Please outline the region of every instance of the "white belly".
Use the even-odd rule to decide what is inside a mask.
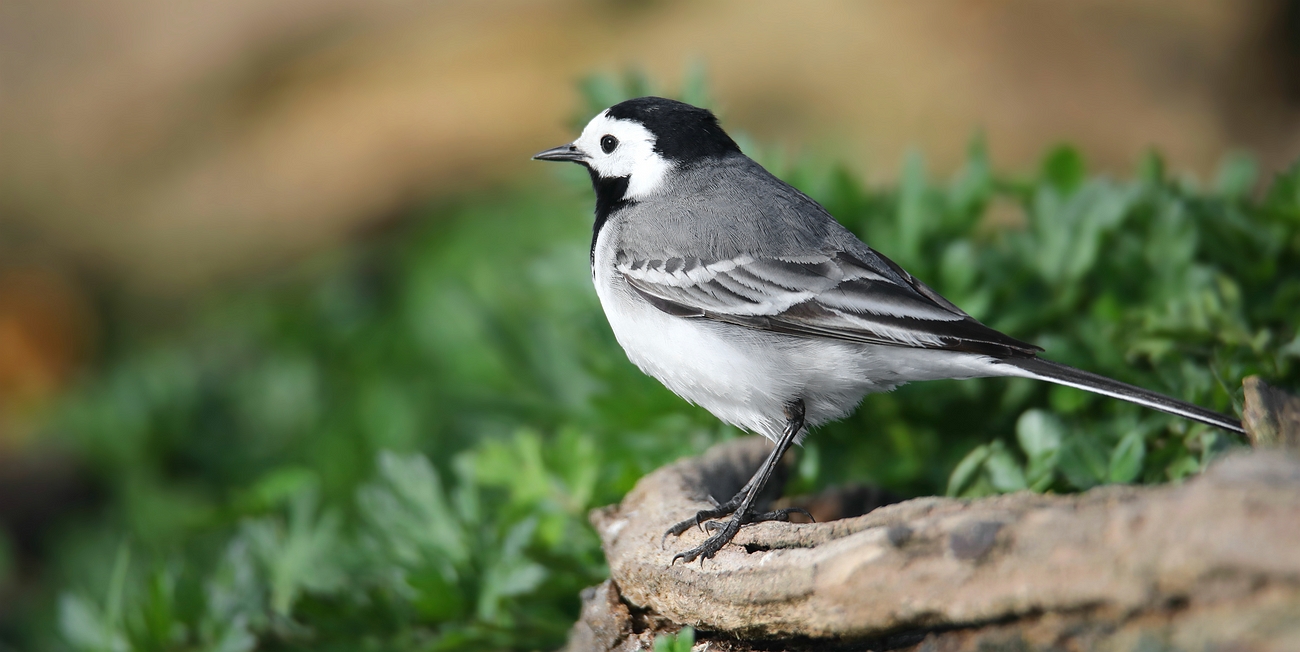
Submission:
[[[660,311],[630,288],[612,264],[617,227],[608,223],[600,234],[595,251],[592,275],[600,302],[616,338],[632,362],[681,397],[703,407],[727,423],[776,439],[784,428],[784,407],[796,399],[804,399],[807,424],[811,427],[842,418],[854,410],[866,393],[890,390],[908,381],[993,375],[988,358],[952,352],[859,344],[834,340],[801,338],[704,319],[679,317]]]

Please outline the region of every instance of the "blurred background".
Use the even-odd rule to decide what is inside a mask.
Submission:
[[[441,569],[437,586],[374,589],[401,606],[386,632],[405,641],[494,648],[556,643],[576,612],[576,591],[604,573],[582,511],[615,499],[652,466],[734,434],[638,375],[612,343],[585,276],[590,200],[582,174],[528,162],[533,152],[568,141],[596,108],[647,90],[709,104],[755,154],[870,235],[872,215],[934,223],[933,242],[883,228],[871,242],[979,314],[1045,344],[1099,371],[1147,359],[1140,381],[1230,410],[1240,375],[1252,370],[1293,378],[1294,330],[1278,320],[1295,294],[1295,227],[1284,209],[1264,209],[1274,176],[1300,157],[1300,3],[1290,0],[1147,0],[791,3],[576,0],[556,3],[273,0],[179,3],[160,0],[0,0],[0,520],[0,634],[15,645],[91,649],[245,649],[250,640],[287,648],[312,640],[312,612],[365,624],[378,615],[328,596],[357,567],[292,556],[295,517],[349,546],[385,527],[357,516],[356,505],[432,473],[433,484],[508,494],[487,517],[457,502],[454,528],[497,556],[482,560],[448,542],[411,544]],[[978,383],[869,402],[864,420],[826,441],[883,421],[889,424],[855,445],[881,452],[838,467],[810,451],[800,469],[805,489],[845,477],[884,484],[902,493],[1085,488],[1101,481],[1170,480],[1205,463],[1204,432],[1044,390]],[[1075,199],[1086,237],[1160,239],[1172,249],[1133,254],[1136,267],[1107,271],[1119,287],[1148,272],[1169,282],[1158,289],[1070,294],[1097,256],[1070,272],[1015,266],[1052,249],[1047,238],[999,249],[989,229],[1034,226],[1040,215],[1071,215]],[[1110,442],[1055,475],[1036,447],[1071,436],[1033,405],[1110,418]],[[1039,316],[1014,317],[1010,278],[1059,303],[1059,321],[1087,311],[1117,343],[1142,323],[1143,342],[1099,362],[1105,344]],[[215,608],[241,536],[269,580],[225,612]],[[949,436],[923,407],[949,400],[991,405],[987,426]],[[1211,265],[1213,244],[1240,252],[1269,251],[1251,271]],[[1198,294],[1211,297],[1193,306],[1127,317],[1123,306]],[[960,265],[997,254],[1011,272],[981,276]],[[987,471],[982,481],[948,475],[962,458]],[[1160,267],[1187,235],[1186,266]],[[532,464],[539,475],[524,487],[511,471]],[[283,570],[332,567],[335,580]],[[1241,232],[1195,231],[1214,221]]]

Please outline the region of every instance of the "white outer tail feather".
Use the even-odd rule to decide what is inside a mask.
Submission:
[[[1041,380],[1076,388],[1123,400],[1232,432],[1245,434],[1245,430],[1237,419],[1151,391],[1065,365],[1038,358],[1007,358],[997,361],[1003,365],[1014,367],[1018,373],[1009,374]]]

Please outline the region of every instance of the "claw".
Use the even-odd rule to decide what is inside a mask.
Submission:
[[[674,565],[678,560],[682,560],[686,565],[697,559],[701,560],[701,569],[706,555],[705,546],[701,546],[676,554],[670,563],[670,566]]]

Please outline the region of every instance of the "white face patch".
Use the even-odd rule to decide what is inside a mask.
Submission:
[[[590,121],[574,144],[586,157],[587,163],[601,178],[630,177],[625,196],[630,199],[642,198],[654,193],[660,186],[673,164],[654,151],[656,137],[641,124],[633,121],[610,118],[605,110]],[[602,140],[607,136],[612,136],[617,142],[613,150],[606,154],[602,147]]]

